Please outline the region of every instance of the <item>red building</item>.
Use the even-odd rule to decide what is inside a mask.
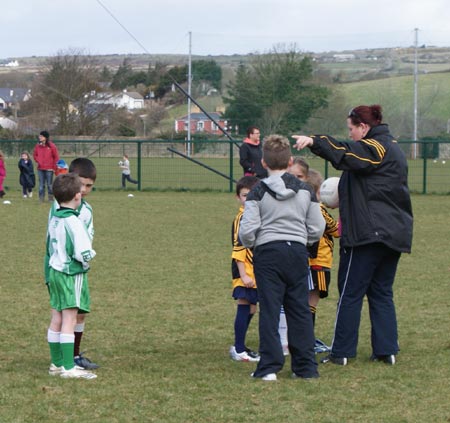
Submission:
[[[206,114],[198,112],[190,114],[191,128],[191,134],[202,132],[217,135],[221,135],[222,133],[217,126]],[[175,121],[175,131],[176,133],[188,131],[188,114]],[[226,129],[227,121],[223,119],[219,113],[215,112],[208,113],[222,128]]]

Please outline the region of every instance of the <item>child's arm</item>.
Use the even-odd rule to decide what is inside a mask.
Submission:
[[[337,221],[330,215],[326,209],[322,207],[322,213],[326,223],[326,226],[324,234],[330,235],[331,236],[335,238],[339,238],[340,237],[338,225],[338,221]]]
[[[248,275],[247,274],[245,270],[245,263],[241,261],[236,260],[236,262],[239,272],[240,278],[244,284],[246,288],[255,288],[256,286],[252,278]]]
[[[261,225],[260,210],[257,201],[252,200],[252,201],[246,200],[244,212],[239,231],[239,237],[241,241],[242,245],[248,248],[252,248],[255,243],[257,233]]]

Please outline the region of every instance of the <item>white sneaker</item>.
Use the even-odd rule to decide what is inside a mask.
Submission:
[[[54,376],[60,375],[63,369],[63,367],[62,366],[58,367],[52,363],[51,364],[48,371],[49,375]]]
[[[264,381],[277,381],[277,377],[276,373],[270,373],[260,378],[260,379]],[[254,376],[254,373],[251,373],[251,377],[256,378],[258,378]]]
[[[63,378],[76,378],[89,379],[93,379],[97,378],[97,375],[78,366],[74,366],[73,368],[69,370],[65,370],[63,366],[60,375]]]
[[[288,344],[283,344],[282,347],[283,351],[283,355],[285,356],[289,356],[289,351]]]
[[[32,192],[29,192],[28,195],[29,198],[32,198],[33,194]]]
[[[231,359],[235,361],[254,362],[259,362],[260,359],[258,355],[258,357],[254,357],[250,356],[246,351],[239,353],[238,354],[234,346],[231,346],[229,351]]]

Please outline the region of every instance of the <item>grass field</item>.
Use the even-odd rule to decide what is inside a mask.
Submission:
[[[93,308],[88,320],[83,343],[89,357],[101,364],[96,381],[64,380],[48,376],[49,354],[45,338],[49,317],[48,295],[43,282],[42,264],[48,204],[39,204],[36,198],[23,200],[18,192],[10,193],[11,206],[0,204],[2,232],[0,287],[0,306],[3,313],[0,329],[0,422],[273,422],[450,422],[448,381],[450,376],[449,304],[448,217],[450,198],[439,196],[413,196],[415,223],[413,253],[402,257],[395,286],[401,351],[394,367],[370,362],[369,323],[366,305],[363,310],[358,357],[347,366],[319,365],[321,379],[311,382],[290,379],[289,358],[276,383],[255,382],[249,376],[254,364],[231,362],[227,351],[233,340],[234,301],[230,298],[230,229],[237,207],[233,195],[224,193],[136,193],[133,199],[122,192],[96,191],[89,197],[95,213],[95,248],[98,254],[92,265],[90,280]],[[335,268],[330,297],[319,304],[316,334],[327,342],[331,340],[337,294]],[[257,348],[257,321],[255,317],[248,335],[248,345]]]

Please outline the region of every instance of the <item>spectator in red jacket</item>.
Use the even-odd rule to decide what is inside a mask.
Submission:
[[[57,148],[54,143],[49,140],[50,134],[45,130],[40,132],[39,137],[39,142],[35,147],[33,153],[33,157],[37,165],[39,181],[39,200],[42,202],[45,198],[45,185],[47,185],[48,195],[48,200],[53,202],[53,196],[52,187],[54,171],[56,170],[56,164],[59,160],[59,156]]]

